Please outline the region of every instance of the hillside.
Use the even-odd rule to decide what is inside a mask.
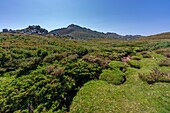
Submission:
[[[132,112],[139,112],[170,113],[170,33],[164,33],[134,40],[117,40],[109,38],[94,38],[87,40],[77,40],[73,39],[71,40],[65,36],[55,36],[47,35],[43,36],[34,34],[0,33],[0,112],[5,113],[26,113],[30,112],[41,113],[56,113],[71,112],[69,113],[90,112],[98,113],[117,112],[123,113]],[[61,29],[57,32],[68,34],[72,33],[72,29],[75,25],[72,25],[69,32],[68,28]],[[83,33],[92,31],[83,27]],[[76,29],[82,29],[81,27],[77,26]]]
[[[83,40],[97,38],[108,38],[124,40],[131,40],[143,37],[139,35],[128,35],[124,36],[114,33],[104,33],[85,28],[86,27],[81,27],[77,25],[72,24],[70,25],[69,26],[65,28],[61,28],[53,30],[49,32],[45,28],[41,28],[41,26],[37,25],[32,25],[27,27],[23,29],[16,30],[8,29],[3,29],[2,32],[7,33],[9,33],[24,34],[28,35],[32,34],[43,35],[43,36],[48,35],[64,37],[74,39],[79,39]]]
[[[153,41],[157,41],[155,40],[159,41],[163,40],[164,42],[165,40],[169,41],[170,32],[164,32],[166,33],[162,33],[154,35],[153,35],[146,37],[140,38],[139,40]]]
[[[81,27],[77,25],[72,24],[70,25],[66,28],[63,28],[50,31],[51,34],[59,35],[61,36],[65,36],[76,39],[82,39],[97,38],[110,38],[117,39],[130,40],[142,37],[139,35],[127,35],[125,36],[119,35],[115,33],[104,33],[96,31],[94,31],[90,29],[83,27]]]

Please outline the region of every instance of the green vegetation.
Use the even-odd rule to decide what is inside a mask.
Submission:
[[[126,65],[122,62],[116,61],[112,61],[109,63],[110,69],[103,70],[103,71],[100,76],[99,79],[102,80],[107,81],[107,82],[112,84],[119,85],[123,83],[124,81],[125,83],[125,74],[123,72],[125,71]]]
[[[162,112],[166,113],[170,112],[169,106],[170,104],[170,80],[169,41],[170,37],[169,33],[160,35],[152,36],[141,39],[130,41],[125,41],[109,39],[103,39],[77,40],[60,37],[30,35],[10,34],[0,33],[0,112],[5,113],[9,113],[13,112],[20,113],[24,113],[33,112],[38,113],[42,112],[44,113],[48,112],[50,113],[69,112],[73,113],[80,112],[95,112],[99,113],[116,112]]]
[[[118,113],[137,112],[141,113],[145,112],[152,113],[152,112],[157,113],[169,113],[170,109],[169,107],[170,103],[170,94],[169,92],[170,88],[170,84],[166,84],[158,83],[154,85],[149,85],[141,82],[134,84],[127,84],[118,86],[114,86],[104,81],[90,81],[82,87],[75,98],[74,99],[70,109],[70,113],[83,113],[84,111],[88,113]]]
[[[100,79],[103,80],[108,81],[108,83],[114,84],[118,85],[124,82],[125,81],[124,78],[124,74],[119,70],[111,70],[107,69],[109,70],[104,70],[102,74],[100,75]]]
[[[156,68],[154,68],[152,72],[148,74],[143,74],[139,73],[139,77],[143,80],[148,82],[148,83],[163,82],[170,82],[170,76],[169,78],[170,73],[168,72],[164,73],[166,72],[161,72]]]

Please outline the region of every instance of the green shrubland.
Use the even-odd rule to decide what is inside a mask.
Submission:
[[[44,36],[32,35],[10,34],[0,33],[0,112],[5,113],[22,113],[33,112],[38,113],[45,112],[49,113],[56,112],[69,112],[73,113],[82,112],[82,113],[87,112],[103,113],[112,112],[161,112],[166,113],[170,112],[170,87],[169,83],[170,79],[169,56],[169,34],[165,34],[147,37],[146,38],[130,41],[125,41],[109,39],[102,39],[76,40],[62,37]],[[128,60],[122,62],[122,58],[128,58]]]

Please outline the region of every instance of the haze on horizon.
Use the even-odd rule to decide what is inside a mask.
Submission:
[[[103,32],[114,32],[123,35],[129,35],[129,34],[133,35],[137,34],[142,35],[148,35],[157,34],[162,32],[166,32],[170,31],[170,0],[47,0],[1,0],[0,7],[0,15],[1,13],[0,22],[0,29],[6,28],[13,29],[19,29],[27,27],[29,25],[39,25],[49,30],[53,30],[54,29],[68,26],[70,24],[74,24],[89,28],[95,30]]]

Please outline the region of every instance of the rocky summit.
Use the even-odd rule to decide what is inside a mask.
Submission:
[[[13,33],[26,34],[34,34],[43,35],[47,35],[48,34],[48,30],[45,29],[40,27],[39,25],[31,25],[33,26],[28,26],[28,27],[20,30],[16,30],[8,29],[10,30],[6,29],[4,29],[1,31],[8,33]]]

